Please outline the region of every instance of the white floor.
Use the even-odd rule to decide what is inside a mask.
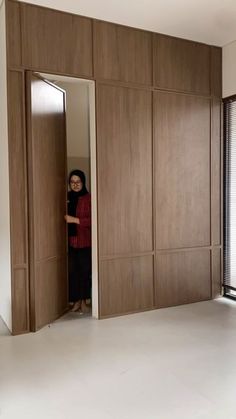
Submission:
[[[18,337],[0,336],[0,419],[65,419],[69,418],[102,419],[236,419],[235,399],[236,395],[236,303],[223,299],[155,311],[101,321],[80,317],[76,314],[71,314],[37,333]]]

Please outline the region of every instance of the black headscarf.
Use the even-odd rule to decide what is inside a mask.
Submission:
[[[74,170],[70,172],[69,177],[69,184],[72,177],[73,176],[78,176],[80,179],[83,185],[82,189],[80,191],[76,192],[72,190],[71,189],[68,193],[68,214],[75,217],[76,215],[76,210],[79,198],[80,197],[87,194],[88,192],[87,188],[86,187],[86,178],[84,172],[80,170]],[[76,236],[77,232],[76,224],[72,223],[68,223],[68,235],[71,236]]]

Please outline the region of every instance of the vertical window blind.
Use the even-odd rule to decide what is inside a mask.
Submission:
[[[236,299],[236,96],[224,100],[224,105],[224,247],[223,251],[224,257],[224,273],[223,277],[224,295]]]

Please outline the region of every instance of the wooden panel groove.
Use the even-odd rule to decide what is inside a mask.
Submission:
[[[148,252],[130,253],[125,253],[113,255],[104,255],[100,256],[100,260],[107,260],[118,259],[129,258],[133,258],[143,256],[150,255],[154,255],[154,251],[150,251],[152,252]]]

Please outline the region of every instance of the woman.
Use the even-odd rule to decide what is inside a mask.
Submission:
[[[86,188],[86,181],[85,174],[79,170],[73,170],[69,176],[69,182],[70,190],[68,193],[68,213],[65,217],[65,219],[68,224],[69,248],[69,301],[72,305],[72,311],[78,311],[81,313],[88,311],[86,300],[91,298],[91,196]]]

